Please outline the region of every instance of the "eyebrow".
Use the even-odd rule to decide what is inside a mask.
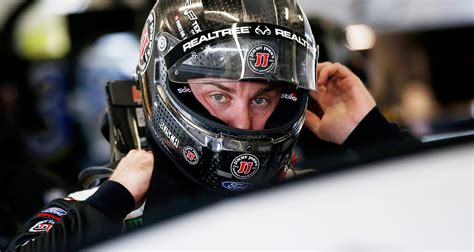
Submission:
[[[203,85],[212,85],[216,87],[232,94],[236,93],[236,90],[220,84],[215,82],[211,83],[207,83]],[[279,88],[273,85],[269,85],[268,87],[261,89],[253,96],[256,97],[262,95],[262,94],[276,90]]]
[[[203,85],[211,85],[223,90],[230,93],[235,93],[236,91],[236,90],[220,84],[215,82],[211,82],[213,83],[207,83]]]

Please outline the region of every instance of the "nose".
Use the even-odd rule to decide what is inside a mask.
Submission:
[[[252,121],[251,119],[252,117],[250,113],[250,109],[248,108],[247,104],[242,104],[234,106],[231,110],[227,115],[228,119],[226,122],[229,126],[240,129],[247,130],[251,130],[252,125]]]

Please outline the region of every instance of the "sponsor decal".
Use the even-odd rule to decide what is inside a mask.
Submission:
[[[313,51],[317,49],[314,47],[312,42],[307,40],[306,38],[299,35],[290,31],[281,29],[279,28],[275,28],[275,34],[277,37],[281,37],[294,41],[298,42],[301,45],[305,47],[311,51],[311,52],[315,52]]]
[[[191,26],[192,24],[192,28],[191,33],[194,35],[199,33],[202,32],[201,28],[198,22],[198,17],[194,12],[194,11],[189,8],[193,5],[191,4],[193,4],[191,0],[185,2],[186,9],[184,11],[184,15],[187,16],[190,21],[192,21]]]
[[[48,208],[42,211],[41,212],[41,213],[45,213],[54,215],[59,217],[63,216],[67,214],[67,211],[61,208],[55,207],[50,207],[52,208]]]
[[[295,101],[295,102],[299,100],[298,99],[295,93],[288,94],[284,93],[285,94],[281,94],[281,98],[284,99]]]
[[[178,29],[178,31],[182,39],[185,39],[187,37],[181,22],[180,20],[180,16],[178,15],[176,16],[175,17],[175,22]]]
[[[162,52],[166,50],[168,46],[168,42],[166,38],[167,37],[161,36],[160,36],[158,40],[158,49]]]
[[[240,182],[228,181],[226,181],[222,183],[222,186],[227,189],[233,191],[244,191],[253,186],[253,184]]]
[[[261,26],[259,24],[255,30],[255,33],[258,35],[264,36],[262,35],[267,35],[267,36],[272,34],[270,29],[266,26],[265,25],[265,30],[263,30],[259,27]]]
[[[183,156],[188,163],[192,165],[196,165],[199,161],[199,156],[197,152],[194,148],[188,146],[183,149]]]
[[[159,126],[159,127],[162,131],[164,135],[168,138],[175,148],[178,148],[180,140],[179,142],[179,140],[169,129],[163,121],[160,121]]]
[[[260,44],[255,46],[250,50],[248,54],[247,61],[249,68],[255,73],[259,74],[266,73],[270,72],[274,68],[276,60],[276,53],[273,48],[268,45],[264,44]]]
[[[54,221],[50,220],[44,220],[37,223],[32,227],[29,230],[29,232],[34,232],[32,233],[41,232],[47,232],[52,228],[55,223]]]
[[[198,19],[197,15],[191,10],[190,9],[186,9],[184,12],[184,13],[189,19],[189,20],[193,21]]]
[[[179,94],[188,93],[192,93],[192,91],[189,87],[185,86],[182,88],[178,88],[177,90]]]
[[[56,207],[52,207],[44,210],[37,214],[36,215],[37,217],[41,217],[56,220],[54,221],[58,221],[60,220],[62,216],[66,215],[68,213],[64,209]]]
[[[257,157],[251,154],[243,154],[238,156],[232,161],[230,169],[234,177],[235,177],[242,180],[251,178],[252,177],[256,174],[259,169],[259,161]]]
[[[135,229],[143,226],[143,219],[142,217],[139,217],[131,219],[127,219],[126,218],[125,223],[127,227],[127,230],[133,230]]]
[[[308,40],[306,37],[292,31],[283,27],[276,26],[268,24],[269,25],[264,25],[264,29],[260,24],[245,24],[245,23],[240,26],[234,26],[218,30],[212,30],[194,38],[190,38],[187,42],[183,44],[183,51],[185,52],[189,50],[206,42],[209,42],[221,38],[243,34],[247,34],[261,36],[270,36],[276,38],[282,38],[288,40],[294,41],[305,47],[313,53],[316,49],[312,41]]]
[[[250,34],[250,26],[243,26],[241,27],[233,27],[206,33],[198,37],[191,39],[190,41],[183,44],[183,52],[185,52],[189,50],[206,42],[214,41],[214,40],[228,36],[243,34]]]
[[[198,21],[198,17],[193,10],[190,9],[191,4],[192,6],[192,1],[187,1],[185,5],[185,9],[183,13],[191,22],[191,27],[192,27],[191,32],[192,36],[199,33],[203,31],[202,30],[200,26]],[[174,18],[176,25],[176,26],[181,37],[183,39],[187,38],[187,36],[180,18],[180,15],[176,15]]]
[[[155,15],[154,11],[151,11],[147,19],[144,27],[142,33],[140,43],[140,55],[139,66],[142,73],[146,71],[149,62],[152,54],[154,41],[155,21]]]

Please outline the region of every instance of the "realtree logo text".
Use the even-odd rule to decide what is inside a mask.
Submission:
[[[250,26],[244,26],[242,27],[234,27],[210,32],[202,35],[196,38],[191,39],[191,40],[183,45],[183,52],[185,52],[191,49],[204,43],[205,42],[212,41],[223,37],[242,34],[249,34],[250,32]]]
[[[260,24],[249,24],[251,25],[239,26],[234,26],[230,28],[225,28],[217,31],[213,30],[206,33],[201,33],[194,31],[193,32],[196,36],[183,44],[182,47],[183,54],[189,50],[193,49],[198,46],[207,44],[221,38],[230,37],[241,35],[254,35],[277,39],[283,38],[283,39],[297,42],[299,44],[304,47],[312,53],[316,53],[316,48],[313,41],[311,37],[306,37],[293,32],[283,27],[273,27],[269,25],[272,29],[266,25],[260,26]],[[189,12],[185,13],[191,21],[196,17]]]

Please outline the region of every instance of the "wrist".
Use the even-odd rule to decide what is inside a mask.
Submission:
[[[108,180],[104,183],[93,195],[85,201],[94,207],[105,215],[110,219],[115,221],[119,221],[124,219],[126,215],[134,209],[135,205],[135,201],[132,195],[124,186],[117,182]]]

